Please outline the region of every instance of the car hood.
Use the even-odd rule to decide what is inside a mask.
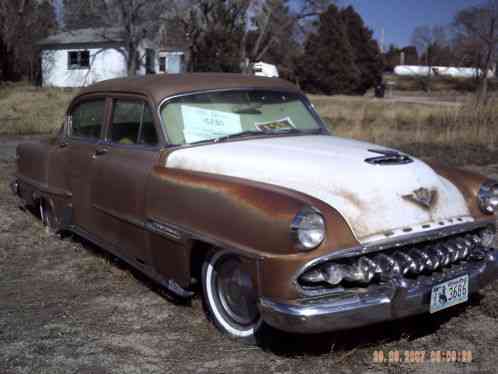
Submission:
[[[375,165],[367,163],[366,159],[383,155],[370,150],[388,150],[387,148],[363,142],[322,135],[301,136],[255,139],[206,145],[175,150],[167,159],[167,167],[184,169],[235,177],[271,184],[295,190],[321,200],[337,210],[349,225],[358,241],[366,243],[461,222],[472,220],[464,198],[454,184],[438,175],[426,163],[414,158],[412,163],[389,165]],[[407,197],[422,188],[437,192],[432,207],[426,207]]]

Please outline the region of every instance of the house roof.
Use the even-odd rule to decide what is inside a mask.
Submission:
[[[81,94],[112,92],[126,93],[127,92],[142,94],[151,98],[158,104],[165,98],[179,94],[199,91],[223,89],[238,89],[242,88],[253,89],[277,89],[285,91],[299,92],[298,88],[294,85],[287,81],[279,79],[228,73],[190,73],[186,74],[171,74],[151,75],[139,77],[114,79],[103,81],[87,87],[82,90]]]
[[[88,28],[86,29],[79,29],[71,30],[54,34],[38,42],[39,45],[54,45],[77,44],[104,43],[111,43],[122,42],[124,41],[123,34],[123,30],[120,28]]]

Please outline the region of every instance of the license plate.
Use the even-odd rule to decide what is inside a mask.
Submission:
[[[468,299],[468,288],[469,279],[468,275],[465,275],[443,283],[433,287],[432,289],[431,296],[430,313],[434,313],[439,311],[467,301]]]

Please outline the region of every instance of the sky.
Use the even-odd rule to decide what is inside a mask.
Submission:
[[[391,43],[401,47],[411,44],[411,37],[414,30],[417,26],[432,25],[446,25],[451,23],[457,11],[467,7],[482,4],[484,0],[339,0],[338,5],[342,6],[351,4],[358,11],[370,29],[374,30],[376,38],[380,41],[381,31],[384,27],[385,38],[384,45],[387,48]]]
[[[411,44],[412,33],[417,26],[434,25],[447,25],[451,23],[457,11],[465,7],[482,4],[485,0],[337,0],[337,5],[342,6],[352,5],[360,14],[369,28],[375,32],[375,36],[380,42],[382,31],[380,30],[384,29],[384,47],[386,48],[391,44],[403,47]],[[58,20],[62,21],[61,7],[63,0],[55,0],[55,4]],[[291,4],[299,2],[299,0],[291,0]]]

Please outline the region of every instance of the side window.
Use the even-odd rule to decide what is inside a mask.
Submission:
[[[113,106],[113,111],[111,129],[111,140],[113,143],[126,144],[136,144],[138,139],[143,108],[143,104],[139,102],[116,100]]]
[[[115,100],[113,107],[113,111],[110,138],[113,143],[124,144],[136,144],[157,145],[157,135],[154,126],[152,115],[149,108],[145,103],[138,101]]]
[[[71,119],[70,136],[79,137],[92,139],[96,139],[100,138],[101,130],[104,122],[105,112],[105,99],[97,99],[99,100],[86,101],[79,104],[71,113]]]

